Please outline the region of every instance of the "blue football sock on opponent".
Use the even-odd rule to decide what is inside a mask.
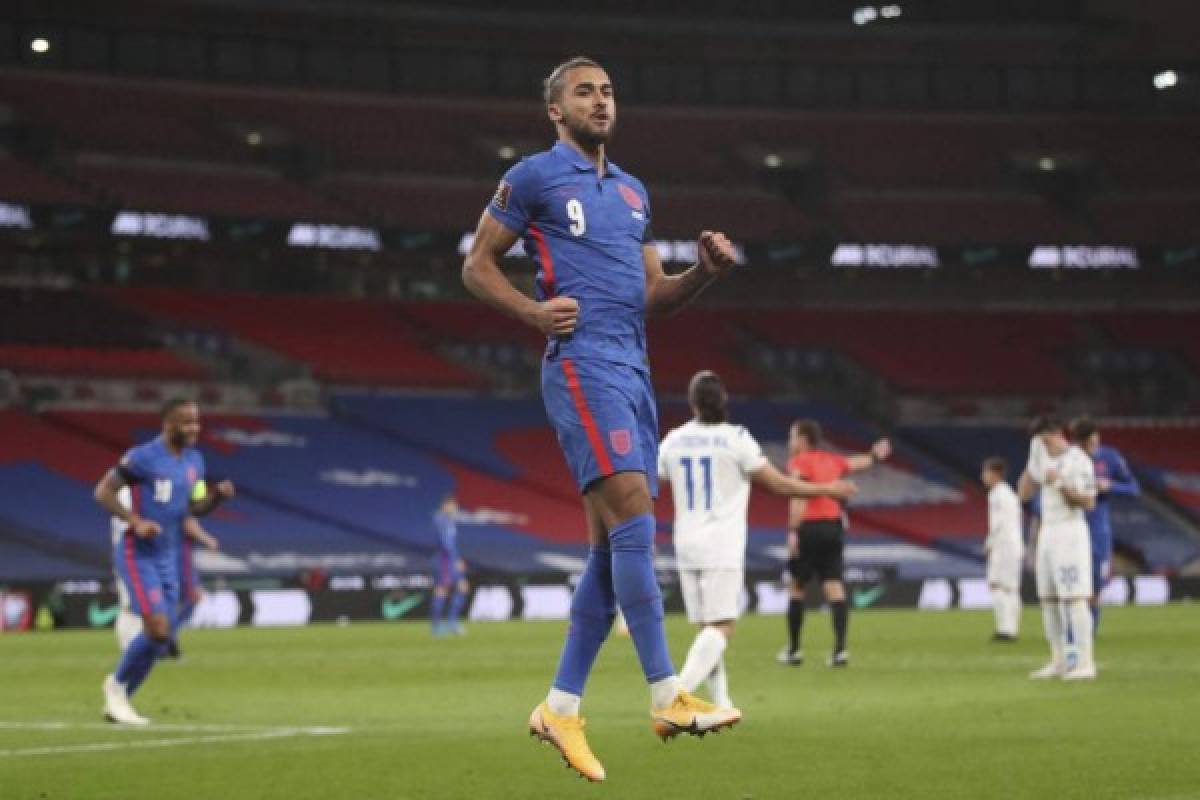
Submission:
[[[431,616],[432,625],[436,629],[442,625],[446,603],[446,596],[435,594],[432,601]]]
[[[127,693],[132,695],[147,677],[159,654],[161,645],[149,637],[143,632],[133,639],[125,650],[115,673],[116,680],[125,686]]]
[[[653,515],[643,514],[622,522],[610,531],[609,540],[613,555],[612,564],[613,583],[617,599],[625,616],[647,683],[655,683],[675,674],[667,646],[663,624],[663,602],[654,569],[652,548],[656,524]]]
[[[1093,620],[1093,637],[1098,631],[1101,615],[1101,611],[1099,605],[1089,607]]]
[[[612,552],[609,548],[593,546],[573,597],[570,610],[570,622],[553,687],[577,696],[582,696],[587,679],[596,658],[610,630],[615,617],[616,603],[612,575]]]
[[[466,598],[466,593],[455,591],[452,596],[450,602],[447,622],[453,625],[457,624],[462,613]]]

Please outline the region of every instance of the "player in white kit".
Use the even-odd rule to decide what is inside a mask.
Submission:
[[[981,482],[988,488],[988,533],[984,548],[987,560],[987,580],[994,608],[995,626],[993,642],[1011,642],[1017,639],[1021,610],[1020,585],[1024,552],[1024,544],[1021,531],[1021,503],[1016,493],[1005,479],[1009,462],[999,457],[991,457],[982,464]]]
[[[678,678],[689,693],[706,680],[712,700],[717,706],[732,707],[723,655],[741,610],[750,487],[751,481],[778,495],[794,497],[829,496],[843,499],[853,495],[856,487],[844,480],[817,485],[789,477],[772,466],[753,437],[745,428],[728,423],[727,393],[718,375],[704,370],[691,378],[688,400],[695,418],[667,434],[659,449],[658,476],[671,482],[675,508],[674,545],[684,603],[689,621],[701,627]]]
[[[1095,507],[1097,490],[1093,462],[1083,450],[1070,444],[1061,421],[1053,418],[1042,418],[1035,423],[1028,464],[1019,484],[1020,494],[1025,499],[1040,489],[1041,525],[1035,546],[1035,572],[1046,637],[1051,647],[1052,661],[1029,675],[1035,679],[1091,680],[1097,675],[1093,652],[1093,623],[1088,604],[1092,591],[1091,543],[1085,513]],[[1068,630],[1073,632],[1074,649],[1068,653]]]

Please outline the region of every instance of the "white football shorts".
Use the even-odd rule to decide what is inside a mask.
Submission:
[[[680,583],[688,621],[695,624],[703,624],[736,619],[740,616],[742,595],[744,584],[744,573],[742,569],[715,568],[711,569],[680,569]]]

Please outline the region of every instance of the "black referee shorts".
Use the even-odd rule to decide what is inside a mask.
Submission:
[[[803,523],[798,530],[799,555],[788,559],[787,565],[790,575],[797,586],[804,587],[814,576],[823,581],[839,581],[843,580],[844,558],[844,529],[841,520],[818,520]]]

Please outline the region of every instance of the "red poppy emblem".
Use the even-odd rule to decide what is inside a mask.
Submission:
[[[190,483],[195,483],[198,477],[197,472],[195,468],[189,466],[186,471],[187,477],[187,481]]]
[[[615,453],[623,456],[628,454],[631,450],[632,444],[630,431],[628,429],[610,430],[610,442]]]
[[[622,197],[629,206],[635,210],[643,210],[643,202],[641,196],[632,188],[624,184],[619,184],[619,190]]]

